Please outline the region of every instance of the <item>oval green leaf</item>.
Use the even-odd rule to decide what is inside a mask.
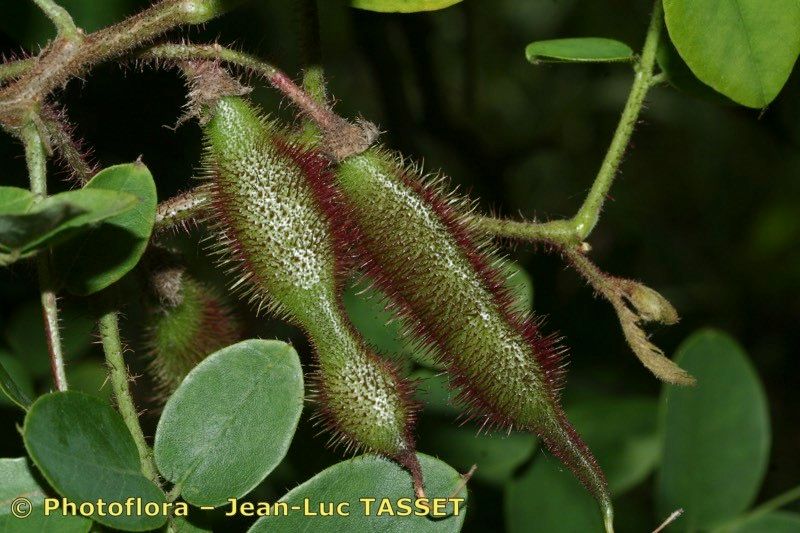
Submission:
[[[657,433],[658,406],[656,399],[643,398],[618,398],[596,399],[572,406],[567,409],[568,418],[593,452],[606,476],[611,492],[617,496],[640,483],[656,468],[660,458],[660,443]]]
[[[467,506],[467,492],[465,487],[454,497],[465,499],[458,503],[458,515],[451,503],[439,511],[443,514],[436,518],[425,516],[398,516],[398,500],[403,499],[413,500],[414,496],[410,474],[390,460],[371,455],[363,455],[352,459],[335,464],[289,492],[277,501],[288,503],[290,510],[286,516],[276,515],[262,517],[250,528],[249,533],[267,532],[271,533],[303,531],[309,533],[317,532],[346,531],[350,533],[427,533],[459,532],[465,518]],[[417,454],[422,469],[427,498],[449,498],[462,484],[462,479],[458,472],[443,462],[423,454]],[[311,511],[319,513],[320,506],[332,502],[345,504],[342,510],[349,512],[349,516],[309,516],[303,512],[305,505]],[[384,501],[383,506],[392,505],[395,516],[388,515],[388,507],[384,507],[382,515],[377,512]],[[363,499],[374,499],[369,508]],[[299,506],[300,512],[294,512],[293,506]]]
[[[150,503],[161,509],[166,500],[162,491],[141,473],[140,461],[136,446],[121,416],[106,402],[82,393],[69,391],[47,394],[36,400],[27,413],[23,431],[23,441],[30,457],[52,487],[61,495],[76,503],[88,502],[97,503],[100,498],[107,503],[125,501],[128,497],[140,502],[143,507]],[[102,525],[129,531],[141,531],[160,527],[167,520],[164,514],[149,517],[146,513],[114,516],[96,511],[91,517]]]
[[[183,499],[197,506],[219,506],[246,494],[265,478],[283,459],[291,442],[302,410],[304,395],[302,371],[297,353],[290,345],[279,341],[247,340],[218,351],[208,357],[190,372],[166,404],[157,428],[154,449],[156,464],[165,478],[180,486]]]
[[[35,203],[35,196],[29,190],[16,187],[4,186],[0,186],[0,215],[21,214],[29,211]]]
[[[539,531],[551,533],[598,532],[604,530],[602,519],[595,502],[587,491],[569,471],[561,467],[558,460],[549,455],[541,454],[534,462],[519,478],[507,483],[505,493],[505,512],[507,531],[511,533],[528,533],[532,531]]]
[[[0,354],[0,390],[5,394],[6,398],[26,411],[32,402],[31,397],[31,388],[29,380],[25,385],[21,384],[11,373],[24,376],[24,369],[18,362],[11,358]],[[6,368],[7,366],[12,368],[11,372]],[[13,367],[16,363],[17,367]]]
[[[200,527],[195,525],[184,518],[178,518],[172,519],[167,533],[211,533],[211,530]]]
[[[351,6],[360,9],[378,12],[392,12],[409,13],[438,10],[446,8],[461,2],[463,0],[351,0]]]
[[[735,103],[698,79],[680,56],[664,29],[660,38],[656,56],[659,67],[669,83],[673,87],[690,95],[724,105],[736,105]]]
[[[758,377],[743,350],[725,333],[705,329],[694,334],[680,346],[675,362],[698,378],[698,386],[691,388],[665,387],[661,401],[663,422],[662,437],[663,460],[658,481],[658,507],[665,516],[677,508],[684,508],[683,523],[690,529],[706,529],[734,517],[746,509],[756,496],[766,469],[770,443],[770,426],[765,394]]]
[[[611,39],[591,37],[571,38],[537,41],[530,43],[525,50],[527,60],[533,64],[553,62],[617,62],[632,61],[634,57],[633,50],[624,43]]]
[[[113,191],[84,189],[60,193],[46,198],[40,202],[32,202],[33,195],[23,189],[17,189],[13,187],[0,187],[0,251],[21,254],[37,250],[53,244],[66,238],[101,221],[122,213],[132,208],[139,201],[135,196],[123,192]]]
[[[670,37],[681,56],[692,71],[701,81],[738,103],[752,108],[763,108],[777,96],[788,78],[800,51],[800,2],[792,0],[664,0],[665,18]]]
[[[136,265],[146,249],[154,224],[157,204],[156,188],[151,174],[144,164],[138,162],[105,168],[86,184],[85,189],[108,190],[132,194],[140,200],[134,208],[108,219],[98,227],[58,247],[55,261],[66,287],[73,293],[85,295],[102,290],[120,279]]]
[[[27,458],[0,458],[0,531],[7,533],[25,533],[55,531],[62,533],[84,533],[90,529],[92,522],[84,517],[65,515],[59,512],[44,515],[44,499],[50,496],[35,477]],[[28,516],[20,519],[12,514],[12,504],[18,512],[29,512]],[[22,497],[25,501],[17,500]]]

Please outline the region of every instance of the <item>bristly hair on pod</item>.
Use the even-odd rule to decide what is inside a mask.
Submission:
[[[206,148],[204,159],[206,184],[203,191],[210,199],[207,222],[216,241],[212,246],[220,264],[237,277],[232,289],[244,295],[259,312],[267,311],[301,327],[310,339],[316,356],[315,382],[318,398],[324,402],[322,416],[337,440],[350,449],[360,448],[392,458],[410,471],[417,495],[423,493],[421,471],[416,457],[412,432],[415,408],[397,372],[374,353],[349,322],[341,303],[341,283],[350,259],[343,246],[347,217],[338,210],[327,162],[295,142],[274,122],[268,120],[239,96],[222,97],[210,110],[200,106],[205,117]]]
[[[382,155],[393,162],[403,183],[417,194],[424,204],[432,209],[467,259],[484,286],[491,294],[498,308],[506,320],[526,340],[557,398],[565,383],[567,348],[561,344],[562,338],[557,333],[543,334],[540,329],[546,317],[536,315],[529,310],[521,311],[503,273],[507,267],[507,261],[500,253],[492,239],[476,230],[470,221],[476,211],[476,202],[454,190],[449,177],[441,173],[425,174],[420,166],[410,162],[395,152],[382,151]],[[443,333],[435,325],[425,324],[416,318],[407,296],[398,289],[396,280],[403,275],[404,264],[390,265],[380,263],[365,247],[358,247],[363,266],[382,291],[387,294],[396,308],[412,325],[408,332],[412,338],[421,339],[430,346],[443,364],[451,365],[446,348],[441,350]],[[510,431],[515,424],[504,414],[488,406],[456,369],[454,385],[461,389],[463,403],[469,410],[467,418],[484,419],[484,429],[498,429]]]
[[[534,431],[595,495],[602,508],[609,530],[613,513],[604,476],[591,453],[568,422],[560,406],[560,394],[565,378],[564,348],[555,334],[542,334],[540,327],[542,320],[527,312],[521,312],[503,276],[504,262],[490,239],[473,228],[470,221],[475,204],[447,190],[446,177],[426,176],[394,154],[378,147],[343,160],[337,172],[337,183],[351,207],[361,232],[356,246],[361,250],[363,267],[407,319],[407,329],[431,346],[451,376],[451,384],[459,390],[458,400],[466,407],[466,417],[479,420],[482,429],[502,428],[510,432],[513,428]]]
[[[353,368],[348,377],[355,383],[348,389],[352,392],[375,387],[374,381],[383,379],[391,389],[398,405],[404,412],[403,416],[404,420],[399,451],[393,454],[389,454],[354,437],[351,432],[343,428],[336,410],[351,409],[357,404],[341,405],[348,398],[340,391],[333,391],[321,368],[319,363],[315,363],[310,379],[309,400],[318,407],[310,419],[318,431],[316,437],[328,433],[327,446],[335,451],[339,451],[346,456],[356,455],[365,452],[375,453],[388,456],[406,469],[411,475],[416,497],[425,497],[423,476],[420,465],[415,453],[416,441],[414,430],[422,406],[415,398],[417,383],[404,377],[394,363],[376,355],[373,349],[365,344],[364,351],[368,353],[378,371],[372,375],[372,384],[368,380],[358,379],[359,374],[364,374],[364,370]],[[363,422],[358,422],[359,417],[354,417],[357,422],[366,425],[370,424],[369,418],[374,417],[373,412],[363,412]]]
[[[344,282],[359,263],[359,251],[353,243],[359,240],[359,227],[354,222],[350,208],[336,185],[329,158],[311,146],[296,144],[286,141],[287,136],[276,141],[279,150],[294,161],[302,171],[328,222],[336,251],[336,274],[337,294],[341,294]],[[394,458],[411,473],[416,487],[423,486],[422,473],[413,451],[415,440],[413,429],[416,425],[418,413],[422,406],[415,398],[416,383],[402,377],[396,364],[377,356],[373,359],[391,376],[401,403],[407,411],[407,422],[405,426],[405,442],[409,444],[409,453]],[[363,443],[353,439],[342,431],[330,407],[335,400],[327,389],[318,367],[312,375],[313,390],[310,399],[320,406],[313,418],[315,425],[320,428],[319,434],[329,432],[328,445],[334,449],[342,448],[345,455],[355,454],[370,450]],[[366,351],[371,354],[376,351],[359,337]],[[339,299],[338,306],[343,317],[346,313]]]

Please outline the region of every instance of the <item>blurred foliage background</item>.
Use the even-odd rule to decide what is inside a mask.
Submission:
[[[620,39],[638,50],[644,37],[651,2],[554,0],[469,0],[452,8],[420,15],[387,15],[354,10],[341,1],[320,1],[323,62],[338,111],[346,116],[362,115],[382,126],[384,142],[434,170],[443,169],[461,189],[480,199],[481,208],[501,215],[552,218],[572,215],[589,187],[608,144],[633,76],[627,65],[529,65],[523,47],[532,40],[589,35]],[[800,229],[800,74],[796,70],[780,97],[761,113],[664,86],[654,88],[600,223],[591,238],[593,258],[605,271],[642,280],[668,297],[682,314],[679,325],[655,331],[654,341],[669,354],[694,330],[708,326],[726,331],[744,347],[766,387],[773,435],[769,464],[760,501],[796,485],[800,474],[800,397],[797,392],[800,303]],[[175,72],[138,68],[132,65],[98,67],[82,81],[73,81],[57,98],[102,167],[142,157],[155,176],[161,200],[190,187],[201,149],[200,130],[192,122],[172,131],[185,101],[183,82]],[[571,351],[566,404],[599,398],[659,396],[660,384],[638,363],[626,345],[610,305],[599,299],[558,258],[524,244],[508,252],[532,275],[537,312],[548,315],[547,329],[561,331]],[[299,77],[303,64],[298,30],[302,20],[290,1],[255,0],[203,28],[172,33],[171,38],[206,42],[214,40],[260,56]],[[38,332],[34,268],[17,267],[0,271],[0,355],[5,363],[21,352],[38,391],[49,388],[44,340]],[[76,359],[69,368],[72,385],[97,390],[104,377],[84,302],[64,298],[67,349]],[[299,432],[287,462],[260,490],[259,496],[273,498],[338,458],[322,449],[324,442],[306,422]],[[0,8],[0,51],[8,55],[34,50],[52,36],[48,21],[27,2],[5,0]],[[117,21],[149,4],[138,0],[62,0],[80,26],[90,31]],[[503,488],[479,479],[474,482],[466,530],[499,529],[503,524]],[[641,531],[653,526],[652,474],[620,500],[620,531]],[[0,140],[3,185],[28,186],[21,147],[5,134]],[[5,458],[25,453],[14,425],[23,415],[3,405],[0,450]],[[253,334],[305,343],[293,329],[249,318]],[[267,109],[292,121],[291,112],[272,91],[259,86],[254,97]],[[136,346],[136,317],[145,311],[134,296],[126,310],[131,346]],[[53,191],[68,188],[63,170],[53,166],[50,184]],[[140,404],[153,406],[145,377],[136,382]],[[183,243],[190,256],[200,258],[201,248],[196,239]],[[152,430],[157,416],[144,415]],[[131,356],[132,365],[141,370],[143,362]]]

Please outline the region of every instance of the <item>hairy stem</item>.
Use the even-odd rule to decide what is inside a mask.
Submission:
[[[566,246],[574,241],[574,230],[568,221],[554,221],[542,223],[504,219],[485,216],[474,216],[470,221],[471,225],[482,232],[495,236],[518,240],[542,242]]]
[[[199,189],[194,189],[159,203],[157,210],[154,231],[160,231],[172,227],[185,224],[191,220],[196,218],[208,204],[209,199],[206,193]]]
[[[37,266],[46,339],[54,383],[57,390],[62,391],[67,390],[68,386],[64,368],[64,361],[60,337],[58,305],[51,271],[49,250],[36,255]],[[31,189],[39,202],[47,196],[46,165],[47,156],[45,146],[39,130],[35,116],[31,114],[21,130],[20,135],[23,141]]]
[[[325,130],[334,130],[347,123],[326,106],[321,104],[295,83],[283,72],[271,64],[253,56],[214,44],[209,45],[173,44],[165,44],[152,47],[139,56],[144,59],[150,59],[180,61],[201,59],[222,61],[231,65],[243,68],[262,76],[267,82],[292,101],[295,106]]]
[[[142,473],[158,485],[159,479],[152,452],[147,443],[140,425],[137,411],[132,398],[129,386],[129,378],[123,354],[123,349],[120,337],[117,310],[106,311],[101,317],[98,325],[107,364],[109,368],[111,381],[118,409],[125,423],[135,442],[140,457]]]
[[[651,84],[660,34],[662,9],[660,0],[655,2],[645,42],[640,59],[635,67],[635,79],[610,146],[590,191],[578,212],[572,220],[577,236],[584,240],[591,232],[599,219],[599,215],[629,142]]]
[[[76,26],[70,14],[61,6],[52,0],[32,0],[45,14],[54,24],[60,36],[68,39],[77,40],[82,38],[82,33]]]
[[[201,59],[212,60],[218,60],[256,73],[268,80],[280,71],[271,64],[251,55],[215,44],[202,45],[188,44],[164,44],[151,47],[143,51],[138,57],[147,60],[157,60],[180,61]]]
[[[44,107],[42,115],[42,121],[49,140],[55,151],[71,173],[73,178],[81,185],[85,184],[96,172],[96,168],[86,160],[79,143],[74,140],[69,126],[63,122],[63,113],[48,107]]]
[[[18,125],[20,116],[42,101],[55,89],[61,86],[73,77],[81,75],[93,66],[120,55],[179,25],[203,23],[222,13],[240,0],[163,0],[151,7],[119,23],[93,33],[79,40],[60,38],[48,46],[32,67],[28,69],[13,83],[0,89],[0,121],[11,127]],[[45,5],[55,5],[48,1]]]
[[[640,58],[634,67],[635,77],[617,127],[608,150],[590,190],[578,211],[571,219],[536,223],[486,218],[478,217],[475,221],[476,225],[496,235],[516,239],[536,241],[544,241],[565,246],[575,245],[586,239],[597,224],[604,203],[629,143],[649,89],[662,80],[654,75],[655,59],[660,36],[662,11],[661,0],[657,0],[654,6],[647,34]]]
[[[0,64],[0,82],[16,78],[32,67],[36,61],[33,57],[26,59],[21,59]]]

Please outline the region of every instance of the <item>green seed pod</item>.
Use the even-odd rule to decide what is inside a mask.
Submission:
[[[164,269],[153,276],[153,285],[159,299],[159,305],[150,315],[150,324],[147,330],[147,344],[151,359],[148,370],[156,383],[159,398],[165,400],[178,387],[189,371],[209,355],[240,340],[240,326],[229,308],[212,288],[198,281],[180,269]]]
[[[210,220],[216,233],[222,263],[238,276],[235,287],[240,287],[259,310],[266,309],[300,326],[307,334],[315,349],[317,363],[316,396],[321,406],[320,413],[324,423],[333,433],[332,441],[344,443],[348,450],[364,449],[392,458],[411,472],[417,493],[422,494],[422,479],[415,452],[412,430],[416,408],[408,385],[387,362],[378,357],[364,342],[346,317],[341,302],[341,279],[349,263],[343,239],[347,229],[332,183],[333,179],[323,158],[287,140],[288,136],[273,123],[264,119],[242,98],[229,96],[218,99],[206,115],[209,119],[204,127],[207,145],[205,162],[209,179],[207,187],[212,206]]]
[[[451,382],[462,391],[460,399],[468,408],[471,416],[483,421],[483,425],[530,430],[538,434],[549,449],[569,467],[600,503],[607,529],[612,529],[613,514],[610,497],[604,476],[591,453],[567,420],[558,401],[563,377],[562,351],[554,337],[541,335],[538,321],[518,311],[504,283],[501,266],[490,243],[469,228],[469,203],[458,197],[445,194],[439,181],[425,182],[415,169],[407,169],[398,158],[387,152],[373,148],[343,160],[337,174],[337,183],[361,232],[358,244],[362,247],[367,271],[408,318],[413,335],[424,338],[442,360],[452,377]]]

